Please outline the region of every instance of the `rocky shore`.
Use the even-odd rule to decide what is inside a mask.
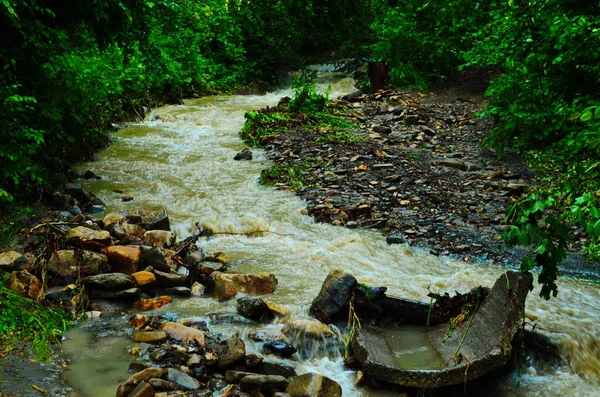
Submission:
[[[336,113],[355,125],[352,135],[326,140],[322,137],[330,131],[320,131],[317,124],[311,131],[310,120],[294,120],[277,126],[278,131],[259,139],[278,168],[295,169],[301,176],[291,185],[285,173],[263,172],[263,179],[269,184],[293,190],[307,200],[307,212],[319,221],[350,227],[365,227],[381,229],[391,244],[402,243],[428,248],[435,255],[455,254],[465,259],[474,258],[501,260],[512,256],[502,245],[501,236],[506,209],[532,184],[533,174],[519,157],[509,152],[501,161],[495,152],[481,145],[491,127],[489,121],[476,116],[481,109],[482,97],[450,97],[407,91],[388,90],[369,95],[356,92],[334,102]],[[282,107],[262,110],[267,114],[286,112]]]
[[[55,305],[96,319],[114,309],[109,301],[118,302],[129,315],[127,336],[131,339],[129,377],[116,388],[116,397],[234,396],[333,397],[342,396],[342,387],[335,381],[323,375],[307,372],[298,363],[313,358],[345,359],[346,364],[355,370],[355,383],[376,387],[389,387],[413,395],[420,388],[448,386],[466,381],[464,368],[474,367],[467,379],[473,379],[505,364],[511,355],[512,345],[523,310],[528,280],[514,273],[506,276],[512,288],[519,288],[519,295],[505,293],[507,282],[501,277],[492,290],[480,288],[456,297],[432,296],[432,305],[385,296],[386,287],[367,287],[341,270],[332,271],[326,279],[307,316],[293,316],[288,308],[263,297],[276,291],[278,280],[273,273],[233,273],[228,271],[228,259],[226,253],[205,253],[196,243],[210,232],[200,229],[197,234],[177,242],[170,230],[169,217],[165,206],[110,213],[98,219],[76,209],[83,208],[92,211],[104,203],[78,184],[67,184],[64,194],[55,193],[52,205],[56,208],[37,224],[21,231],[15,250],[0,254],[0,270],[9,274],[5,285],[20,295],[47,305]],[[391,352],[379,348],[378,336],[382,329],[431,324],[431,335],[443,334],[456,318],[464,318],[457,326],[465,336],[473,322],[473,338],[463,345],[474,362],[456,357],[455,364],[442,365],[444,377],[411,371],[388,364]],[[171,314],[156,314],[156,310],[178,299],[201,299],[224,301],[236,298],[237,315],[253,327],[245,336],[226,336],[210,330],[207,322],[197,318],[184,318]],[[6,395],[28,395],[24,390],[65,395],[69,388],[56,381],[56,375],[48,382],[7,382]],[[494,310],[477,310],[479,303],[485,308],[489,305],[517,305],[497,328],[486,316],[495,317]],[[498,341],[502,355],[498,355],[494,344],[483,343],[478,336],[481,332]],[[55,375],[60,367],[68,368],[68,361],[63,361],[50,366]],[[453,389],[440,389],[444,395],[454,395]],[[552,344],[537,341],[538,345],[552,349]],[[450,348],[437,348],[447,356]],[[30,367],[23,373],[39,373]],[[451,344],[459,343],[456,336]]]

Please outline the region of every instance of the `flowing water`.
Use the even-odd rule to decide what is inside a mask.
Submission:
[[[195,223],[208,224],[215,230],[232,233],[200,241],[199,245],[209,252],[224,251],[233,262],[230,270],[244,272],[266,271],[275,273],[279,281],[278,290],[269,298],[290,308],[294,316],[304,316],[330,269],[340,268],[355,275],[363,284],[388,286],[388,294],[418,300],[426,300],[427,288],[437,291],[465,291],[480,285],[491,286],[503,270],[495,265],[475,264],[440,258],[399,245],[388,246],[380,234],[371,230],[354,230],[317,223],[301,213],[305,203],[292,193],[258,185],[259,172],[270,165],[263,151],[254,149],[254,160],[235,162],[233,156],[246,146],[237,138],[246,111],[276,104],[281,96],[292,95],[288,90],[260,96],[217,96],[185,101],[184,105],[153,109],[150,121],[132,124],[116,133],[114,143],[97,157],[97,161],[81,166],[81,172],[90,169],[102,176],[102,180],[87,182],[88,187],[108,204],[108,210],[130,209],[163,204],[168,208],[173,229],[181,239],[195,233]],[[600,396],[600,288],[595,283],[574,279],[562,279],[559,283],[559,297],[548,301],[539,298],[537,288],[528,298],[526,314],[529,321],[559,344],[568,364],[561,368],[528,366],[518,380],[516,374],[503,378],[485,394],[492,396]],[[130,357],[125,350],[130,340],[123,334],[127,319],[115,308],[116,314],[111,320],[94,319],[69,332],[64,349],[71,362],[66,377],[78,396],[113,396],[118,383],[127,377],[126,368]],[[228,325],[225,317],[214,313],[235,313],[234,302],[218,303],[212,298],[177,299],[158,312],[206,319],[212,331],[245,335],[249,326],[242,324]],[[396,394],[353,386],[353,372],[344,370],[339,356],[302,361],[302,370],[321,373],[334,379],[342,385],[345,396],[383,396]],[[332,97],[352,90],[352,80],[332,80]],[[115,189],[121,189],[135,197],[134,202],[122,203]],[[246,237],[243,232],[271,231]]]

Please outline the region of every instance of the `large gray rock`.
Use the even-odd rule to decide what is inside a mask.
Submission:
[[[163,230],[170,231],[170,223],[167,211],[167,209],[163,206],[142,209],[130,212],[129,217],[130,218],[129,222],[133,224],[132,217],[134,215],[139,215],[140,219],[139,223],[144,229],[149,230]]]
[[[512,342],[521,322],[524,311],[526,297],[529,291],[530,281],[526,275],[514,272],[507,272],[498,279],[487,297],[474,307],[473,316],[469,314],[463,322],[455,327],[450,337],[447,338],[448,324],[443,324],[424,330],[401,328],[394,330],[387,330],[366,326],[356,332],[352,342],[353,354],[362,364],[364,373],[376,379],[405,386],[423,388],[432,388],[460,384],[483,375],[488,372],[505,364],[512,354]],[[418,354],[417,361],[410,355]]]
[[[351,298],[353,289],[358,283],[356,279],[351,274],[345,273],[341,270],[332,270],[328,275],[323,284],[320,292],[313,302],[310,309],[311,314],[324,323],[330,323],[333,317],[345,309],[344,315],[347,317],[347,308]]]
[[[243,362],[246,354],[245,344],[243,340],[237,337],[233,337],[225,341],[212,344],[209,346],[212,351],[218,355],[217,367],[221,369],[227,369],[237,363]]]
[[[92,290],[90,293],[90,297],[95,299],[118,300],[138,300],[141,293],[141,290],[137,288],[130,288],[116,291],[99,289]]]
[[[94,289],[96,288],[110,290],[122,290],[136,287],[135,279],[131,276],[121,273],[106,273],[86,277],[82,281],[85,286]]]
[[[182,388],[186,390],[195,390],[199,389],[201,385],[200,382],[188,375],[181,371],[172,368],[168,368],[165,378],[169,381],[178,385]]]
[[[324,376],[312,373],[307,373],[302,375],[293,377],[289,380],[289,384],[286,391],[291,397],[342,397],[342,390],[340,385],[334,381]]]
[[[104,273],[109,271],[110,267],[108,263],[108,259],[106,255],[85,250],[78,254],[73,250],[60,250],[53,254],[49,261],[47,266],[49,273],[63,277],[76,278],[79,274],[86,275],[92,275]]]
[[[174,273],[160,272],[162,271],[155,270],[154,273],[158,287],[163,287],[167,288],[172,287],[182,286],[186,284],[189,278],[185,275]]]

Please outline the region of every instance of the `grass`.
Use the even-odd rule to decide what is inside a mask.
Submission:
[[[311,163],[306,161],[295,164],[275,164],[262,172],[260,176],[259,183],[262,185],[268,186],[273,185],[278,182],[287,184],[292,189],[297,189],[305,186],[304,182],[306,174],[311,167]]]
[[[52,352],[52,345],[60,340],[62,334],[73,322],[73,315],[59,307],[51,308],[29,299],[22,297],[3,285],[4,281],[8,278],[7,274],[0,276],[0,348],[4,350],[11,350],[12,345],[18,341],[31,342],[32,350],[38,360],[44,361],[48,360]]]

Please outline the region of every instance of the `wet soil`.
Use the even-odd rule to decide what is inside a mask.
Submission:
[[[60,361],[41,362],[37,360],[30,349],[29,344],[24,342],[20,342],[11,347],[11,352],[4,352],[0,353],[0,397],[37,397],[43,395],[60,397],[69,395],[72,389],[65,384],[61,377],[62,366]]]
[[[334,103],[336,108],[343,109],[340,114],[358,125],[353,138],[325,144],[318,126],[311,131],[305,127],[299,128],[292,122],[276,135],[265,137],[261,140],[271,160],[282,167],[309,168],[301,176],[301,183],[291,184],[288,178],[263,172],[263,178],[278,187],[292,189],[307,201],[306,211],[319,221],[347,227],[364,227],[380,229],[390,243],[403,243],[424,248],[436,255],[455,255],[465,260],[494,260],[516,265],[524,254],[524,250],[509,250],[503,245],[501,235],[506,226],[504,222],[507,208],[534,184],[534,174],[517,154],[509,151],[499,160],[497,153],[483,144],[492,126],[491,121],[477,116],[485,104],[481,91],[462,87],[461,82],[450,87],[442,88],[433,93],[385,90],[371,95],[351,94]],[[585,261],[580,256],[570,261],[577,263],[573,268],[581,268]],[[581,246],[576,241],[571,250],[577,252]],[[266,112],[282,110],[270,108]]]

